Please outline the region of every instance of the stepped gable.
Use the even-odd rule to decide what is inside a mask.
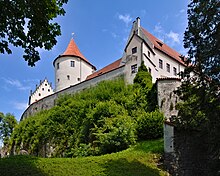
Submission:
[[[120,65],[122,58],[119,59],[112,63],[97,71],[88,76],[87,76],[86,80],[88,80],[96,77],[106,73],[114,70],[120,67]]]
[[[54,60],[53,65],[54,65],[56,59],[62,57],[69,56],[73,56],[77,57],[81,59],[87,63],[92,66],[96,69],[96,67],[89,62],[83,55],[80,51],[73,38],[72,38],[69,43],[64,53],[60,55]]]
[[[180,56],[182,55],[178,53],[178,52],[171,48],[160,40],[154,36],[146,30],[145,29],[141,27],[141,29],[146,37],[151,41],[154,46],[154,48],[158,49],[160,51],[169,56],[180,63],[185,66],[184,60],[183,62],[184,57]]]

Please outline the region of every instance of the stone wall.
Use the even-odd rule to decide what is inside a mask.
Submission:
[[[104,74],[94,78],[69,87],[53,94],[42,99],[32,104],[26,109],[21,118],[21,120],[22,120],[39,112],[43,110],[49,109],[55,106],[55,100],[60,96],[66,94],[73,94],[75,93],[91,87],[102,81],[107,80],[111,80],[124,75],[124,66],[122,66],[110,72],[108,72]]]
[[[179,100],[178,96],[173,92],[181,85],[181,80],[178,78],[160,78],[158,79],[157,80],[157,88],[158,96],[157,94],[159,110],[160,109],[163,112],[165,117],[167,121],[172,121],[172,116],[177,116],[178,111],[175,108],[176,105]]]

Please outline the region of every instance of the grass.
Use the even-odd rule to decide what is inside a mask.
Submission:
[[[3,176],[42,176],[40,175],[47,176],[108,176],[160,176],[167,175],[165,171],[163,171],[157,167],[157,162],[163,150],[163,140],[159,139],[161,140],[145,141],[141,142],[134,146],[128,149],[121,152],[100,156],[96,156],[77,158],[39,158],[28,156],[17,156],[1,159],[0,160],[0,175]]]

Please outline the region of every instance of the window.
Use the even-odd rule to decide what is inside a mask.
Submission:
[[[59,63],[57,63],[57,69],[59,69]]]
[[[177,75],[177,71],[176,67],[173,67],[173,73],[176,77]]]
[[[80,78],[77,78],[78,81],[80,81]]]
[[[58,82],[61,80],[58,78],[57,81]]]
[[[50,89],[48,89],[48,92],[50,92]]]
[[[150,57],[150,51],[148,51],[148,57]]]
[[[135,48],[132,48],[132,54],[137,53],[137,47],[133,47]]]
[[[170,63],[169,65],[167,62],[166,67],[167,72],[170,72]]]
[[[44,91],[44,88],[42,88],[42,91]]]
[[[151,68],[149,66],[148,70],[151,75]]]
[[[163,62],[160,58],[159,61],[159,68],[163,69]]]
[[[75,67],[75,61],[70,61],[70,65],[71,67]]]
[[[39,95],[40,96],[41,96],[40,92]]]
[[[70,80],[70,75],[67,75],[67,79]]]
[[[131,67],[131,72],[132,74],[137,72],[137,64],[133,65]]]
[[[44,85],[47,86],[47,84]]]

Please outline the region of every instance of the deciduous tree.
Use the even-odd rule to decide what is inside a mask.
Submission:
[[[0,0],[0,53],[6,53],[11,54],[12,52],[10,44],[16,47],[20,47],[24,49],[24,54],[23,56],[30,66],[34,66],[36,62],[40,59],[38,48],[43,48],[49,50],[57,43],[56,38],[57,36],[61,35],[60,25],[52,20],[59,15],[64,15],[65,13],[63,6],[69,0],[42,0],[38,1],[28,0]]]

